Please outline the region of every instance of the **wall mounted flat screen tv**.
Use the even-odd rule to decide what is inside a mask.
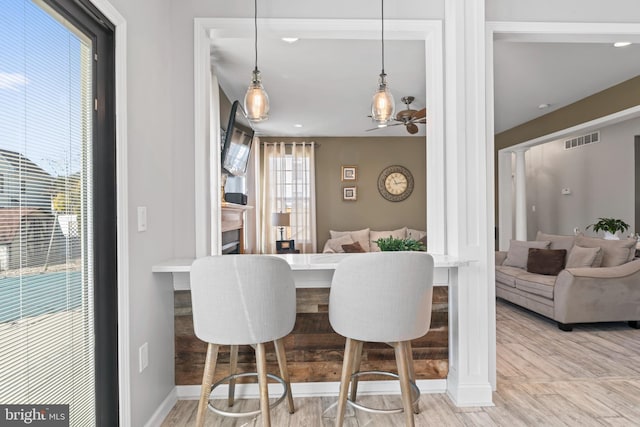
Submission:
[[[224,134],[221,157],[222,167],[225,173],[237,176],[242,176],[246,173],[247,165],[249,160],[254,132],[239,101],[235,100],[232,106],[227,128]]]

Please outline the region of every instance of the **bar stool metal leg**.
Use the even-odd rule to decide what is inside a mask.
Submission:
[[[347,337],[346,341],[341,378],[335,426],[337,427],[341,427],[343,424],[345,414],[347,397],[354,359],[354,351],[358,341]]]
[[[229,367],[231,379],[230,378],[228,389],[228,406],[231,407],[234,405],[234,399],[236,379],[233,375],[236,374],[237,367],[238,349],[239,345],[230,345],[230,362]]]
[[[260,403],[261,413],[263,420],[263,427],[270,427],[270,413],[267,378],[265,347],[263,342],[256,345],[256,361],[258,376],[260,395]]]
[[[355,348],[354,363],[353,367],[352,374],[354,374],[360,371],[361,359],[363,347],[364,342],[358,341]],[[358,377],[354,375],[351,379],[351,393],[350,400],[355,402],[357,397]]]
[[[406,340],[403,342],[398,342],[394,343],[395,354],[401,389],[401,393],[406,422],[406,426],[410,427],[414,427],[414,419],[412,399],[409,375],[409,369],[407,365],[407,358],[408,360]]]
[[[208,405],[209,397],[211,393],[211,386],[213,382],[214,373],[217,359],[219,346],[218,345],[209,343],[208,345],[202,384],[200,397],[197,414],[196,425],[198,427],[202,427],[204,424],[204,418]]]
[[[287,368],[286,359],[286,355],[283,340],[279,339],[274,341],[274,344],[277,358],[282,379],[286,382],[286,389],[288,401],[289,413],[292,414],[296,411],[295,410],[291,389],[289,376]]]

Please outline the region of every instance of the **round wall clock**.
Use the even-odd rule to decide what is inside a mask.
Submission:
[[[410,171],[405,167],[397,165],[393,165],[383,169],[378,178],[378,190],[384,199],[394,202],[398,202],[407,199],[412,193],[414,186],[414,180]]]

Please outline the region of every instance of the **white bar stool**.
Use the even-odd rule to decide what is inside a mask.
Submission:
[[[332,327],[339,334],[347,338],[345,350],[335,426],[342,426],[347,402],[355,408],[377,413],[394,413],[405,412],[406,426],[414,426],[414,407],[417,414],[417,401],[419,397],[419,390],[415,384],[411,340],[424,336],[430,328],[433,284],[433,258],[425,252],[378,252],[374,253],[355,254],[341,261],[336,268],[331,285],[329,305],[329,319]],[[372,408],[356,403],[358,378],[363,374],[397,375],[378,371],[359,372],[363,341],[387,343],[394,348],[403,405],[402,409],[384,410]],[[347,397],[350,382],[351,384],[351,398]]]
[[[282,338],[290,333],[294,326],[296,314],[296,304],[295,285],[290,267],[287,262],[279,258],[260,255],[225,255],[197,259],[192,266],[190,275],[194,329],[196,337],[208,343],[207,353],[196,423],[198,427],[203,425],[207,407],[217,414],[234,417],[262,414],[263,426],[270,426],[270,410],[267,381],[267,377],[282,383],[285,392],[272,406],[279,404],[287,395],[290,414],[294,412],[294,407],[286,364],[286,357]],[[213,388],[229,381],[229,406],[233,405],[235,379],[249,375],[257,376],[260,390],[260,411],[239,413],[227,412],[214,407],[208,402]],[[255,348],[257,373],[236,374],[237,352],[238,345],[250,345]],[[231,345],[230,365],[231,375],[212,385],[219,345]],[[281,377],[266,373],[265,342],[274,341]]]

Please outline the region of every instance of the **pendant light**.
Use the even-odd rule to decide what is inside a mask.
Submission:
[[[269,107],[269,98],[267,93],[264,89],[261,82],[260,72],[257,65],[257,60],[258,56],[257,49],[257,0],[254,0],[254,24],[255,46],[255,67],[252,74],[252,80],[245,95],[244,102],[244,109],[250,121],[255,122],[263,121],[268,119]]]
[[[382,69],[379,77],[378,88],[373,97],[371,107],[371,115],[374,122],[376,122],[378,127],[385,127],[393,118],[395,111],[395,101],[387,85],[386,76],[384,69],[384,0],[381,0],[382,8],[381,18],[382,28],[381,46],[382,58]]]

